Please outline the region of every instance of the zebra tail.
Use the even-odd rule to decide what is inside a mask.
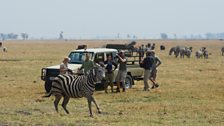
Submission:
[[[50,97],[52,93],[50,92],[44,96],[41,97],[45,98]]]

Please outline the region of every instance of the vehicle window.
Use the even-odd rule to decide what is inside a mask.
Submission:
[[[94,60],[96,63],[103,62],[105,61],[104,57],[104,53],[97,53],[95,56]]]
[[[108,52],[110,53],[106,53],[106,57],[110,55],[111,56],[112,56],[113,61],[116,57],[116,52]]]
[[[69,56],[70,60],[70,62],[69,63],[82,64],[82,63],[86,58],[87,53],[90,57],[91,60],[93,56],[93,53],[91,52],[71,52]]]

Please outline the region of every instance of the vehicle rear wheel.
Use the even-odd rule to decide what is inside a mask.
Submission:
[[[52,82],[50,81],[46,81],[45,84],[45,90],[48,94],[50,91],[52,86]]]
[[[126,89],[131,88],[132,88],[133,82],[133,80],[131,76],[129,75],[127,75],[125,81],[125,87]]]

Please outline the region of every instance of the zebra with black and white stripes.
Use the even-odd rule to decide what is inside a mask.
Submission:
[[[101,113],[101,111],[95,100],[93,96],[92,96],[95,89],[95,86],[96,82],[101,81],[105,76],[105,70],[103,66],[97,65],[91,70],[90,70],[88,75],[77,76],[69,75],[60,75],[56,77],[52,84],[52,87],[50,93],[46,96],[43,97],[49,97],[52,95],[56,96],[55,97],[54,105],[55,107],[55,109],[58,113],[58,105],[61,98],[64,97],[64,99],[62,105],[63,108],[68,115],[69,113],[69,112],[66,107],[66,106],[68,103],[70,98],[80,98],[85,97],[87,98],[90,115],[91,117],[93,116],[91,106],[92,101],[95,105],[98,111],[98,113]]]

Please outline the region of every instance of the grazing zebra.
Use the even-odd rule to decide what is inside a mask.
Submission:
[[[200,50],[198,50],[195,54],[196,58],[198,58],[198,59],[203,57],[203,52]]]
[[[203,55],[205,59],[208,59],[208,56],[209,54],[207,50],[204,50]]]
[[[4,52],[5,52],[9,51],[7,49],[7,47],[1,47],[0,45],[0,49]]]
[[[165,50],[165,46],[164,45],[160,45],[160,50]]]
[[[192,50],[192,47],[187,48],[189,47],[182,47],[184,48],[180,48],[180,58],[184,58],[185,54],[188,58],[190,58]]]
[[[224,47],[221,48],[222,56],[224,56]]]
[[[185,54],[186,48],[180,48],[180,58],[184,58]]]
[[[3,52],[7,52],[8,51],[6,47],[1,48],[3,49]]]
[[[169,55],[172,55],[174,52],[175,57],[177,58],[179,55],[180,50],[180,46],[174,46],[176,47],[172,47],[169,52]]]
[[[169,52],[169,55],[172,55],[174,53],[175,55],[176,47],[172,47]]]
[[[205,57],[203,58],[208,59],[208,54],[209,56],[208,50],[207,52],[206,47],[202,47],[202,48],[198,50],[195,54],[196,54],[196,58],[199,58],[197,59],[201,58]]]
[[[81,76],[65,75],[60,75],[56,77],[52,84],[52,87],[50,93],[46,96],[43,97],[49,97],[52,95],[56,96],[55,97],[54,105],[55,107],[55,109],[58,113],[58,105],[61,98],[61,97],[65,97],[64,98],[62,105],[63,108],[68,115],[69,113],[69,112],[66,107],[66,106],[68,103],[70,98],[80,98],[84,97],[87,98],[90,115],[91,117],[93,116],[92,114],[91,103],[93,102],[95,105],[98,111],[98,113],[101,113],[100,109],[95,100],[93,96],[92,96],[95,89],[95,86],[96,82],[101,81],[105,76],[105,72],[104,67],[100,66],[97,64],[92,70],[91,69],[89,73],[86,77],[85,75]]]
[[[188,48],[185,50],[185,55],[189,58],[190,58],[192,50],[192,47]]]

